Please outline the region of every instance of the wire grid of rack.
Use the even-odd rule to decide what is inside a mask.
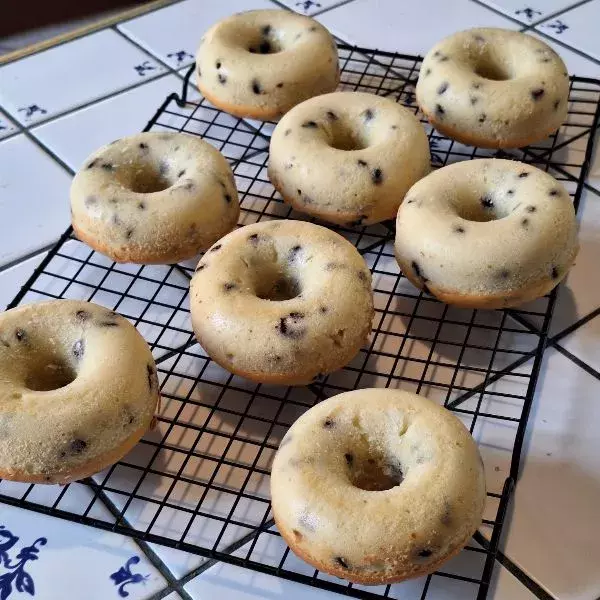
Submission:
[[[372,270],[376,315],[369,343],[347,367],[305,387],[285,387],[254,384],[228,373],[212,362],[195,340],[190,329],[188,287],[194,264],[155,266],[118,265],[76,240],[69,228],[9,306],[52,298],[76,298],[97,302],[120,312],[132,321],[150,344],[160,371],[162,401],[157,424],[125,459],[92,478],[63,487],[0,482],[0,501],[261,571],[359,598],[486,598],[507,506],[518,472],[519,459],[555,297],[555,293],[515,310],[481,311],[452,308],[415,289],[400,273],[392,253],[393,222],[367,227],[332,227],[356,245]],[[432,575],[393,586],[363,587],[317,572],[290,553],[272,523],[269,498],[269,468],[278,443],[292,422],[317,401],[349,389],[388,385],[418,392],[445,405],[462,419],[477,440],[486,466],[488,497],[483,524],[465,550]],[[201,136],[221,150],[233,167],[242,206],[241,224],[277,218],[307,218],[282,203],[266,176],[269,136],[275,124],[238,119],[218,110],[187,87],[191,67],[181,93],[168,96],[145,130],[179,131]],[[600,81],[571,77],[569,117],[559,132],[540,144],[506,153],[463,146],[440,135],[426,124],[434,167],[479,157],[502,156],[527,162],[547,171],[563,183],[578,206],[600,112]],[[340,45],[341,89],[366,91],[392,98],[418,113],[413,94],[421,58]]]

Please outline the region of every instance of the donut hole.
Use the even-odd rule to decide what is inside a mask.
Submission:
[[[280,40],[273,33],[272,28],[265,26],[255,33],[250,40],[247,47],[248,52],[254,54],[276,54],[284,50]]]
[[[510,215],[514,208],[516,202],[484,193],[480,196],[464,198],[455,205],[456,214],[461,218],[467,221],[476,222],[486,222],[500,220]]]
[[[363,454],[349,452],[345,454],[346,463],[348,466],[350,480],[353,486],[366,491],[383,491],[388,490],[401,484],[404,478],[401,465],[395,460],[378,453],[371,452]]]
[[[300,295],[302,290],[299,282],[293,275],[273,269],[265,272],[261,272],[255,284],[255,293],[258,298],[271,301],[284,301],[292,299]]]
[[[132,172],[125,186],[135,193],[153,193],[163,191],[171,186],[173,182],[170,179],[164,172],[161,172],[161,167],[148,163],[140,163]]]
[[[77,375],[74,369],[68,364],[59,360],[49,361],[30,370],[25,379],[25,385],[29,390],[36,391],[49,391],[59,389],[68,385],[74,381]]]
[[[513,78],[513,74],[507,65],[502,64],[487,57],[480,61],[479,61],[475,68],[475,73],[482,78],[495,81],[505,81]]]
[[[364,131],[342,124],[340,126],[331,126],[331,137],[329,143],[332,148],[344,151],[352,151],[366,149],[369,145],[369,141]]]

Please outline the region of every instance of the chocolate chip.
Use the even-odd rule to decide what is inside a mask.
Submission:
[[[87,311],[83,310],[78,310],[75,314],[77,320],[81,322],[85,322],[89,320],[91,318],[91,314]]]
[[[284,133],[284,136],[288,136],[291,132],[292,131],[289,127]]]
[[[346,462],[348,465],[352,465],[353,464],[354,456],[350,453],[345,453],[344,457],[345,457]]]
[[[156,373],[154,368],[151,364],[147,364],[146,369],[147,380],[150,391],[153,391],[157,382],[157,378]]]
[[[332,419],[328,418],[324,421],[323,426],[323,427],[327,429],[331,429],[335,427],[335,423]]]
[[[557,267],[555,266],[553,266],[551,271],[551,275],[552,279],[557,279],[559,276],[559,272]]]
[[[345,558],[339,556],[335,556],[337,557],[334,557],[334,562],[339,566],[345,569],[349,569],[350,568],[348,562]]]
[[[546,91],[542,88],[538,88],[531,91],[531,96],[534,101],[537,101],[542,98],[545,92]]]
[[[126,239],[130,239],[132,236],[135,230],[134,228],[130,228],[125,231],[125,235]]]
[[[216,69],[220,69],[222,65],[221,61],[217,60],[219,61],[216,61]]]
[[[115,167],[110,163],[105,162],[107,163],[101,163],[101,168],[106,171],[110,172],[114,171]]]
[[[251,83],[251,85],[252,89],[255,94],[261,94],[262,92],[262,88],[260,83],[257,79],[253,79]]]
[[[80,454],[87,448],[87,444],[84,440],[80,439],[74,439],[70,444],[70,452],[73,454]]]
[[[490,196],[487,194],[480,198],[480,203],[485,209],[491,208],[494,206],[494,202]]]
[[[444,94],[447,90],[449,86],[448,82],[443,82],[437,89],[437,93],[440,95]]]
[[[437,116],[441,117],[445,114],[445,110],[440,104],[436,104],[435,112]]]
[[[529,220],[528,218],[524,218],[521,220],[521,224],[524,228],[528,228],[529,224]]]
[[[549,195],[554,197],[555,196],[559,195],[560,191],[557,189],[555,188],[549,191]]]
[[[452,230],[456,233],[462,234],[465,233],[465,230],[463,226],[459,225],[455,225]]]
[[[195,270],[195,272],[198,272],[204,269],[207,266],[204,264],[198,264]]]
[[[504,269],[500,271],[499,270],[498,277],[501,279],[505,280],[509,278],[510,274],[510,273],[508,270]]]
[[[199,65],[196,70],[198,77],[201,77],[202,75],[201,69]]]
[[[320,307],[320,311],[322,314],[326,314],[328,312],[328,308],[326,306],[322,306]]]
[[[224,84],[222,85],[226,84],[227,80],[227,76],[220,72],[218,74],[218,79],[219,83]]]
[[[15,332],[15,336],[18,342],[26,342],[28,337],[26,331],[21,328],[17,328]]]
[[[297,189],[297,193],[300,197],[302,193],[301,189]]]
[[[515,191],[514,189],[510,189],[505,193],[510,196],[514,195]]]
[[[148,144],[144,143],[145,142],[140,142],[138,145],[139,149],[143,151],[147,151],[149,148]]]
[[[485,38],[483,36],[479,35],[474,35],[474,40],[478,42],[479,43],[483,43],[485,42]]]
[[[253,245],[256,246],[258,243],[259,239],[259,235],[257,234],[252,234],[248,237],[248,241]]]
[[[336,114],[332,111],[330,110],[326,112],[326,117],[327,115],[328,120],[332,121],[336,121],[338,118]]]
[[[218,244],[214,246],[210,249],[210,252],[215,252],[221,249],[222,248],[222,244]]]
[[[88,164],[86,168],[89,169],[90,169],[96,166],[99,161],[99,159],[94,159]]]
[[[529,172],[524,171],[520,173],[519,173],[518,177],[521,178],[525,178],[529,176]]]
[[[475,96],[470,96],[470,103],[473,107],[479,100],[479,98]]]
[[[80,360],[83,356],[85,352],[85,341],[82,339],[76,341],[73,345],[72,352],[73,356],[78,360]]]
[[[359,166],[363,167],[367,167],[367,162],[361,159],[358,159],[357,162]]]
[[[419,557],[426,558],[430,557],[433,553],[434,552],[430,549],[426,548],[419,551],[418,554]]]
[[[310,120],[303,123],[302,126],[304,128],[318,128],[318,124],[314,121]]]
[[[383,181],[383,177],[382,170],[379,168],[375,168],[372,173],[371,176],[372,182],[376,185],[380,185]]]
[[[146,208],[146,206],[145,202],[142,201],[138,203],[138,209],[143,210],[147,209]]]
[[[182,170],[178,172],[177,177],[178,178],[180,178],[184,176],[186,172],[186,169],[182,169]]]
[[[398,126],[396,125],[391,125],[391,129],[393,130],[397,130]]]
[[[299,245],[294,245],[290,250],[288,256],[288,262],[292,262],[295,261],[298,254],[301,250],[303,248]]]
[[[224,195],[224,199],[226,203],[230,203],[232,201],[232,197],[229,193],[225,193]]]
[[[236,288],[238,286],[234,283],[232,282],[228,282],[223,285],[223,288],[225,292],[229,292]]]
[[[480,123],[481,123],[485,122],[487,117],[485,113],[483,113],[479,116],[478,121]]]
[[[279,319],[279,323],[276,328],[282,336],[292,339],[297,339],[303,337],[306,332],[306,327],[297,327],[297,323],[303,319],[304,315],[301,313],[290,313],[289,316],[282,317]],[[291,319],[292,323],[287,322]]]
[[[560,100],[557,100],[554,102],[553,109],[556,111],[558,108],[560,104]]]
[[[99,327],[107,328],[118,327],[120,323],[113,321],[100,321],[98,324]]]
[[[371,121],[374,117],[374,111],[371,109],[365,109],[361,114],[361,115],[366,123],[367,122]]]
[[[416,277],[421,278],[423,277],[422,273],[418,264],[416,261],[412,261],[411,266],[412,269]]]
[[[482,85],[480,82],[474,82],[471,84],[471,88],[474,89],[478,90],[479,89],[483,86]]]
[[[532,213],[536,211],[536,207],[532,205],[530,205],[526,207],[526,211],[530,213]]]
[[[424,76],[429,76],[431,73],[431,68],[426,68],[424,72]]]

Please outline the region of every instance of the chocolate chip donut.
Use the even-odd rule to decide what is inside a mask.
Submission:
[[[569,80],[565,64],[557,54],[543,41],[519,32],[493,28],[476,28],[451,35],[434,46],[423,59],[416,90],[416,97],[421,110],[436,129],[458,141],[486,148],[510,148],[521,147],[543,139],[559,128],[566,118],[568,106]]]
[[[115,261],[148,264],[175,263],[192,257],[207,248],[236,225],[240,209],[231,167],[217,149],[196,136],[175,133],[151,132],[123,138],[101,148],[89,157],[72,182],[71,191],[72,224],[78,238]]]
[[[58,300],[23,306],[0,314],[0,478],[35,483],[65,483],[90,476],[119,460],[138,442],[150,425],[159,399],[159,388],[155,364],[148,345],[128,320],[105,308],[82,301]]]
[[[280,120],[271,137],[268,172],[270,180],[286,202],[298,210],[336,224],[367,225],[394,218],[407,189],[430,171],[430,156],[427,136],[418,119],[408,110],[396,102],[373,94],[354,92],[337,92],[310,99],[295,107]]]
[[[397,217],[395,247],[396,257],[403,272],[412,283],[447,303],[476,308],[497,308],[514,306],[546,294],[565,277],[578,252],[576,219],[572,202],[566,190],[550,175],[534,167],[515,161],[495,159],[481,159],[461,162],[441,168],[415,184],[409,191]]]
[[[280,10],[254,10],[233,15],[220,21],[207,31],[202,40],[196,56],[196,76],[199,90],[215,106],[234,115],[265,120],[278,118],[295,105],[307,98],[335,90],[339,81],[339,67],[336,43],[328,31],[315,20],[292,12]]]
[[[379,388],[356,390],[332,397],[311,408],[294,423],[283,439],[274,459],[271,472],[271,500],[276,525],[293,552],[318,569],[356,583],[371,584],[393,583],[432,572],[461,549],[480,525],[486,496],[483,465],[475,442],[459,419],[447,410],[421,396],[399,390]]]
[[[255,381],[293,385],[309,383],[312,379],[340,368],[351,360],[368,338],[374,313],[370,273],[364,260],[352,244],[337,234],[327,229],[307,222],[279,220],[248,225],[225,236],[204,255],[191,282],[191,313],[194,332],[200,343],[213,360],[231,372]]]

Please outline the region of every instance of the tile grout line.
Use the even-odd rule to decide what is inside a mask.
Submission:
[[[577,2],[575,2],[571,5],[562,9],[560,9],[528,25],[528,27],[534,28],[543,23],[572,10],[579,7],[592,1],[593,0],[580,0]]]
[[[502,17],[511,21],[519,26],[521,31],[523,27],[527,27],[527,24],[521,21],[517,18],[509,15],[487,4],[481,0],[471,0],[471,2],[478,5],[483,8],[487,9],[492,12]]]

